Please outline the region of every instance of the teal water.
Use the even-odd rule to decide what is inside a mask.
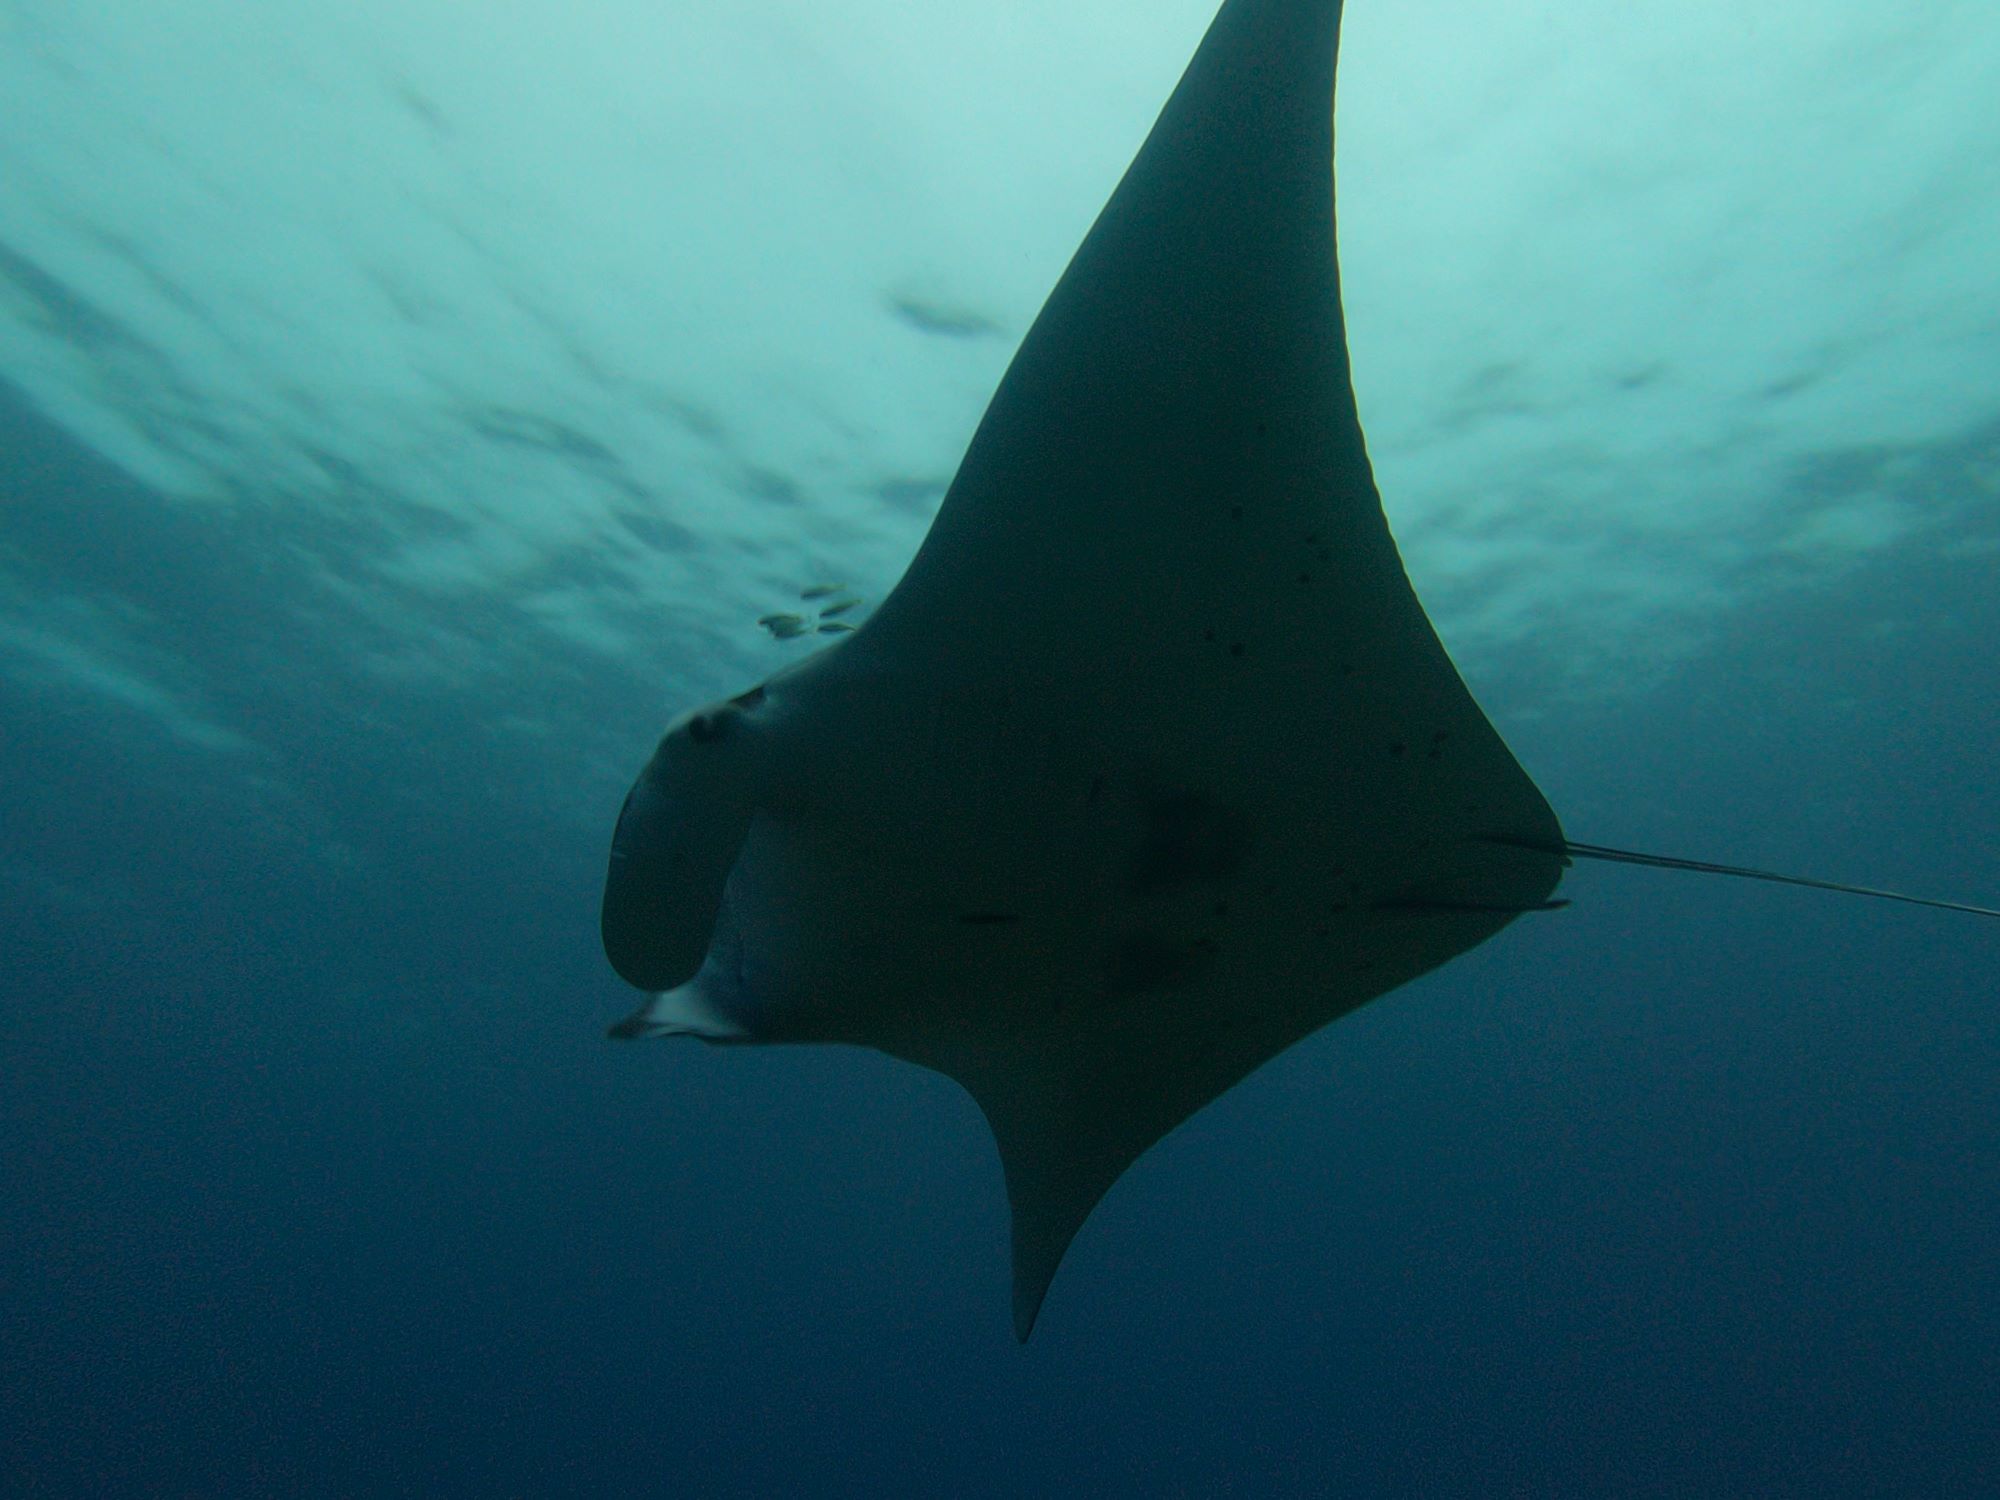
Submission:
[[[1997,923],[1641,871],[1577,870],[1568,911],[1528,924],[1289,1052],[1149,1154],[1085,1227],[1025,1350],[1008,1330],[1005,1201],[984,1123],[952,1084],[861,1051],[611,1047],[601,1031],[631,1005],[596,948],[602,857],[624,788],[667,716],[797,656],[754,623],[824,580],[879,599],[915,548],[994,380],[1209,20],[1203,0],[921,11],[889,5],[356,4],[309,15],[248,3],[9,5],[0,20],[0,1492],[27,1494],[1860,1494],[1981,1493],[2000,1477]],[[1341,55],[1341,237],[1359,404],[1409,570],[1471,686],[1577,837],[1986,901],[1999,897],[2000,609],[2000,17],[1985,6],[1639,4],[1612,10],[1354,0]]]

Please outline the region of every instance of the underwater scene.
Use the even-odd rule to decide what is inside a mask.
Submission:
[[[986,8],[904,1],[0,0],[0,1496],[1973,1496],[2000,1492],[2000,17],[2000,8],[1776,1],[1037,0]]]

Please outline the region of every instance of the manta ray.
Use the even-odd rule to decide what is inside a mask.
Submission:
[[[1548,912],[1566,863],[1579,855],[1787,878],[1574,843],[1461,680],[1407,579],[1373,478],[1351,384],[1336,257],[1333,110],[1340,0],[1226,0],[1148,137],[1022,342],[907,573],[866,622],[754,687],[676,718],[632,788],[617,823],[602,907],[602,941],[613,968],[650,998],[613,1036],[689,1035],[721,1043],[845,1042],[873,1047],[956,1079],[980,1106],[997,1141],[1011,1210],[1015,1331],[1025,1341],[1064,1252],[1092,1208],[1135,1159],[1181,1122],[1300,1038],[1482,943],[1525,914]]]

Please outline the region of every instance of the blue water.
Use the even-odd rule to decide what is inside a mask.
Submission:
[[[1025,1348],[1010,1331],[1005,1196],[985,1123],[954,1084],[864,1051],[609,1044],[602,1029],[632,1006],[596,945],[602,859],[624,787],[670,713],[791,659],[753,618],[828,577],[878,597],[906,558],[1012,341],[1202,30],[1207,5],[1022,11],[1012,26],[935,18],[899,52],[879,6],[706,23],[734,73],[535,10],[460,45],[441,6],[258,25],[224,4],[201,26],[26,3],[0,11],[15,117],[0,136],[0,1023],[0,1495],[1969,1495],[2000,1492],[2000,922],[1689,875],[1579,867],[1572,900],[1287,1052],[1147,1154],[1084,1227]],[[1721,7],[1635,7],[1618,46],[1548,57],[1539,12],[1439,61],[1428,113],[1418,70],[1464,9],[1356,4],[1344,57],[1344,221],[1361,404],[1411,571],[1473,688],[1577,838],[1991,902],[2000,897],[2000,307],[1989,84],[2000,32],[1977,6],[1882,22],[1846,6],[1773,10],[1794,35],[1731,34]],[[957,184],[894,129],[977,81],[1003,101],[1045,44],[1064,69],[1018,100],[1019,177],[988,155]],[[1455,120],[1490,49],[1492,76],[1552,80],[1494,126],[1632,174],[1569,178],[1539,150],[1448,234],[1432,221],[1485,160]],[[663,177],[659,221],[566,240],[568,172],[612,166],[630,136],[632,184]],[[1760,45],[1845,69],[1770,74],[1772,95],[1725,86]],[[962,199],[1041,203],[1015,259]],[[1618,104],[1669,57],[1679,135]],[[819,87],[810,101],[716,116],[746,78]],[[637,276],[663,225],[704,241],[663,287]],[[1443,197],[1399,197],[1397,172],[1431,158],[1463,175]],[[535,71],[604,90],[493,104]],[[1430,122],[1392,149],[1362,142],[1413,113]],[[740,123],[682,148],[682,116]]]

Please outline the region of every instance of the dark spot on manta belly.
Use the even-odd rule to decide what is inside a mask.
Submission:
[[[1010,924],[1021,920],[1021,914],[1013,912],[985,911],[961,913],[960,920],[964,924],[978,926],[988,926]]]

